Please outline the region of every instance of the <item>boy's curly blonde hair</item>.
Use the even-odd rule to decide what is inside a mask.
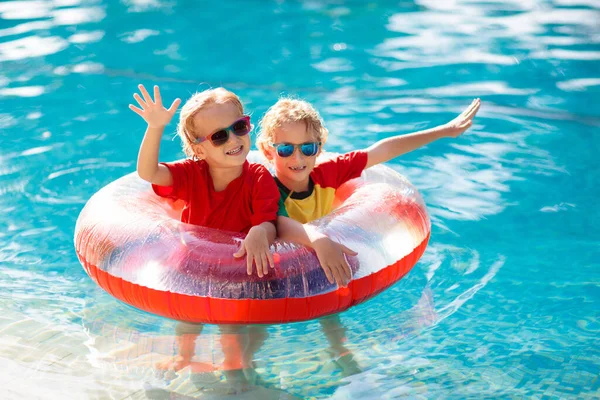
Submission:
[[[263,155],[266,155],[267,150],[273,142],[275,130],[286,123],[299,122],[303,122],[306,126],[308,131],[314,133],[315,139],[324,144],[328,136],[328,131],[325,127],[322,118],[313,106],[309,103],[302,100],[291,98],[280,98],[265,114],[259,124],[260,130],[256,140],[257,147]]]
[[[224,104],[231,101],[239,110],[243,115],[243,106],[238,96],[222,87],[217,88],[210,89],[195,93],[184,105],[181,110],[179,121],[177,128],[177,132],[181,139],[183,150],[187,157],[194,157],[195,155],[192,146],[196,137],[193,117],[204,108],[212,104]]]

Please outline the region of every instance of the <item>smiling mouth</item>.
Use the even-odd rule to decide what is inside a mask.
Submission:
[[[302,171],[306,169],[306,166],[302,166],[300,167],[289,167],[289,169],[293,170],[291,171],[295,171],[297,172]]]
[[[240,146],[226,152],[227,155],[237,155],[241,153],[243,149],[243,146]]]

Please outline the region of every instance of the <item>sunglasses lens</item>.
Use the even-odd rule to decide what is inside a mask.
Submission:
[[[301,151],[303,155],[308,156],[312,156],[316,155],[318,151],[318,147],[317,143],[305,143],[301,145]]]
[[[250,123],[245,118],[234,123],[231,128],[234,134],[238,136],[243,136],[249,133],[250,129]]]
[[[288,157],[292,155],[294,151],[294,146],[290,144],[282,144],[277,147],[277,152],[280,157]]]
[[[211,135],[210,139],[214,146],[220,146],[224,144],[228,141],[229,136],[227,131],[225,130],[220,130]]]

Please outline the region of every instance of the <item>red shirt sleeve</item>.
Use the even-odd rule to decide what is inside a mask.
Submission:
[[[318,171],[318,180],[322,182],[314,182],[320,184],[324,187],[332,187],[336,189],[349,180],[359,177],[367,165],[368,155],[366,151],[354,151],[339,156],[333,159],[324,162],[320,164],[314,169]]]
[[[152,187],[154,191],[158,196],[170,198],[178,200],[181,199],[188,202],[189,194],[189,190],[193,177],[194,160],[187,159],[170,163],[160,163],[169,168],[173,179],[173,184],[170,186],[161,186],[153,184]]]
[[[251,221],[253,227],[264,222],[276,222],[280,195],[274,179],[268,170],[264,166],[257,164],[251,164],[253,168],[253,183],[251,205],[252,203],[252,212]]]

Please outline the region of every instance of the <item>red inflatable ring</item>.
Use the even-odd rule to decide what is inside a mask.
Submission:
[[[360,178],[350,181],[336,191],[337,208],[330,214],[311,223],[329,236],[358,252],[358,256],[349,258],[354,277],[345,289],[329,283],[313,252],[303,247],[283,242],[275,242],[272,247],[277,267],[262,278],[246,275],[245,260],[234,259],[232,255],[237,249],[241,235],[186,224],[178,221],[182,205],[157,197],[147,182],[143,181],[134,173],[114,181],[95,194],[84,207],[77,221],[74,240],[77,254],[88,275],[102,288],[116,298],[139,309],[168,318],[190,322],[227,323],[274,323],[307,320],[343,311],[374,296],[399,280],[414,266],[424,252],[429,239],[431,224],[423,202],[417,191],[405,178],[386,166],[376,166],[365,171]],[[250,157],[258,160],[259,156],[253,152]]]

